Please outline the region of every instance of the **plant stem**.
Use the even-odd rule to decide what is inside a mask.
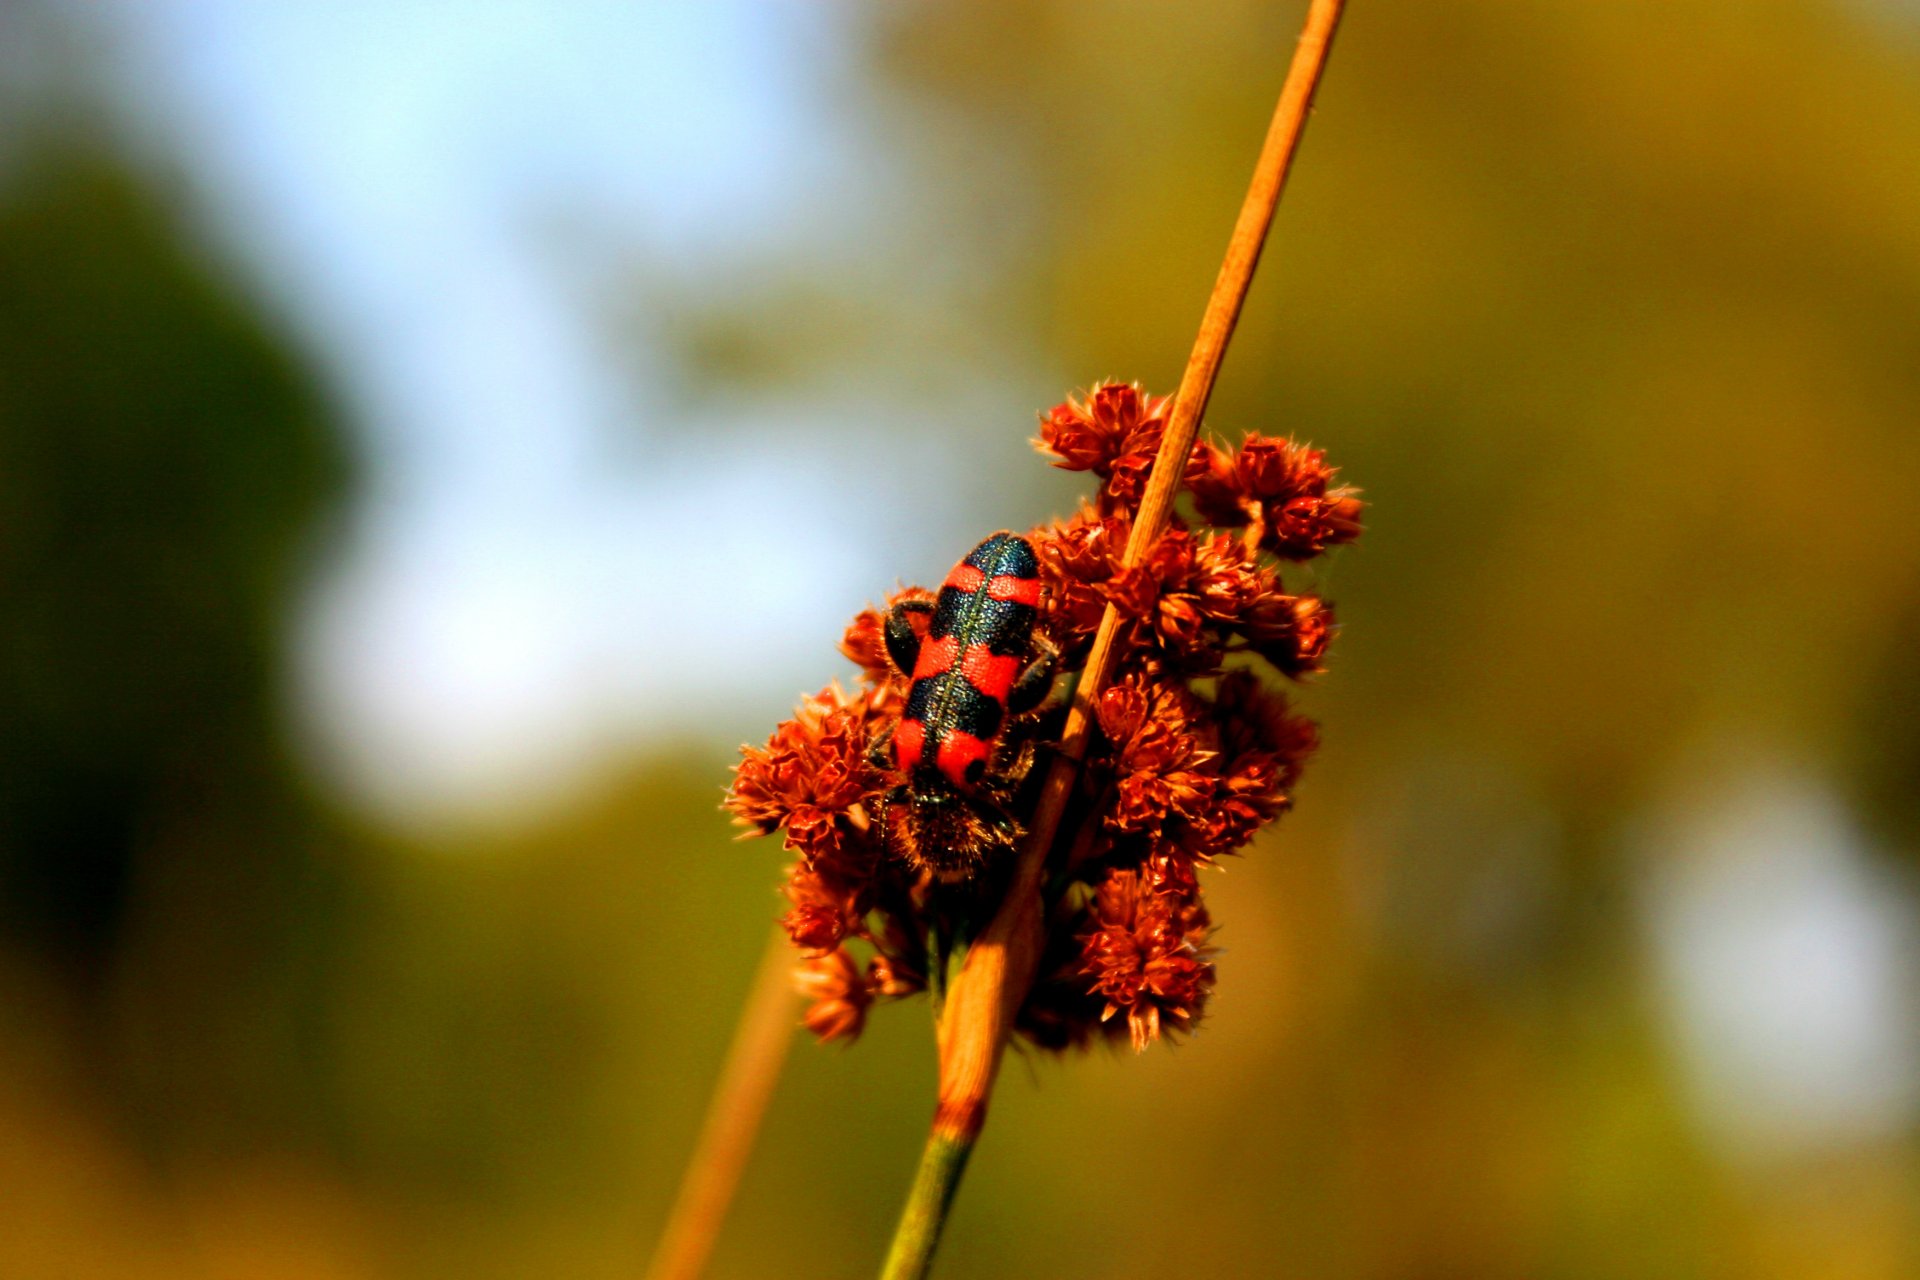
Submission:
[[[1105,682],[1120,624],[1118,610],[1108,605],[1076,688],[1063,733],[1005,898],[989,927],[972,945],[947,990],[940,1040],[940,1087],[929,1143],[891,1251],[885,1277],[923,1276],[971,1147],[982,1127],[1008,1030],[1030,986],[1044,937],[1039,889],[1053,844],[1087,750],[1096,701]],[[1199,328],[1125,553],[1125,565],[1135,565],[1163,533],[1224,354],[1237,321],[1310,109],[1345,0],[1313,0],[1252,178]]]
[[[792,950],[785,931],[776,929],[766,948],[738,1022],[718,1084],[711,1095],[703,1125],[660,1242],[647,1273],[648,1280],[696,1280],[705,1267],[754,1143],[757,1130],[778,1080],[795,1025]]]
[[[882,1272],[882,1280],[919,1280],[928,1275],[947,1212],[972,1149],[971,1141],[963,1142],[936,1132],[930,1134]]]
[[[937,1032],[941,1023],[953,949],[953,939],[944,915],[937,912],[929,933],[926,963],[927,989]]]

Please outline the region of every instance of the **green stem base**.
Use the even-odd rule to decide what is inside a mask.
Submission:
[[[881,1274],[881,1280],[921,1280],[929,1274],[938,1240],[973,1145],[972,1140],[963,1140],[935,1133],[930,1135]]]

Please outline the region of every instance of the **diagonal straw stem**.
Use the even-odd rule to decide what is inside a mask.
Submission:
[[[775,1087],[796,1025],[791,944],[783,930],[776,929],[768,942],[709,1105],[697,1143],[647,1275],[647,1280],[696,1280],[703,1271],[751,1151],[758,1128]]]
[[[1110,603],[1100,624],[1006,897],[990,926],[970,948],[960,973],[950,983],[942,1025],[939,1096],[928,1144],[883,1273],[883,1280],[914,1280],[927,1274],[947,1211],[984,1118],[1009,1027],[1031,984],[1042,940],[1039,885],[1090,738],[1093,707],[1107,677],[1120,618]],[[1125,553],[1124,564],[1135,565],[1164,531],[1198,430],[1308,116],[1345,0],[1313,0],[1262,149],[1197,334]]]

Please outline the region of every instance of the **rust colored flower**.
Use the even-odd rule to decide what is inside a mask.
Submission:
[[[1210,621],[1242,626],[1260,602],[1278,593],[1277,573],[1260,564],[1243,540],[1226,534],[1214,534],[1200,541],[1193,550],[1192,590],[1198,610]]]
[[[1114,801],[1104,820],[1109,831],[1144,836],[1155,851],[1177,837],[1180,830],[1203,815],[1213,796],[1217,755],[1197,732],[1204,724],[1199,698],[1178,684],[1149,682],[1144,676],[1134,674],[1103,694],[1100,717],[1103,728],[1131,723],[1131,731],[1123,737],[1110,733]],[[1125,716],[1109,711],[1125,706]]]
[[[1336,629],[1332,608],[1316,596],[1288,596],[1276,593],[1258,600],[1247,618],[1243,632],[1251,648],[1284,674],[1297,679],[1317,673]]]
[[[1104,1001],[1102,1021],[1124,1014],[1134,1050],[1143,1050],[1165,1031],[1190,1031],[1201,1015],[1216,978],[1206,945],[1211,923],[1197,895],[1162,891],[1136,870],[1114,869],[1101,881],[1087,915],[1090,929],[1083,937],[1082,972],[1089,978],[1091,993]]]
[[[1056,457],[1054,465],[1063,469],[1089,471],[1106,481],[1120,468],[1143,480],[1145,470],[1137,461],[1144,456],[1149,467],[1166,425],[1169,398],[1149,396],[1136,384],[1107,383],[1096,384],[1083,400],[1069,398],[1042,416],[1038,446]]]
[[[1185,478],[1202,519],[1218,527],[1259,526],[1261,547],[1286,560],[1307,560],[1358,535],[1361,503],[1354,490],[1332,487],[1335,470],[1326,463],[1324,451],[1251,432],[1236,452],[1208,443],[1197,448]]]
[[[1024,828],[1039,787],[1025,784],[1027,764],[1062,723],[1063,702],[1110,604],[1120,619],[1108,681],[1094,706],[1096,727],[1067,820],[1055,843],[1038,976],[1014,1022],[1031,1045],[1056,1051],[1124,1038],[1137,1049],[1197,1024],[1215,980],[1201,871],[1245,846],[1288,808],[1317,731],[1276,689],[1272,675],[1299,680],[1320,670],[1337,629],[1330,604],[1285,588],[1286,566],[1355,537],[1360,506],[1316,449],[1252,433],[1238,448],[1198,444],[1183,474],[1193,518],[1173,521],[1135,565],[1125,563],[1134,514],[1166,425],[1168,402],[1131,385],[1104,383],[1044,414],[1037,443],[1061,468],[1093,472],[1101,488],[1072,515],[1025,534],[1039,568],[1032,636],[1054,659],[1055,692],[981,766],[999,780],[1008,830]],[[851,691],[836,683],[807,698],[761,748],[744,748],[726,805],[751,833],[782,832],[795,857],[787,872],[785,928],[802,957],[798,980],[811,999],[805,1024],[823,1039],[854,1039],[876,1001],[912,997],[949,969],[950,949],[992,919],[1009,869],[991,858],[938,882],[931,869],[950,860],[921,856],[918,871],[884,834],[921,793],[905,787],[890,745],[914,683],[896,667],[886,640],[889,618],[931,644],[934,593],[908,586],[855,616],[839,646],[859,674]],[[951,815],[914,811],[928,839],[978,826],[963,791],[946,790]]]
[[[1092,507],[1083,506],[1074,516],[1036,530],[1031,537],[1047,588],[1042,603],[1041,624],[1057,646],[1068,652],[1077,651],[1092,639],[1108,602],[1108,584],[1118,570],[1124,552],[1129,522],[1102,518]]]
[[[803,701],[794,718],[780,725],[765,748],[743,747],[726,804],[740,822],[764,834],[787,825],[790,841],[809,846],[832,846],[838,837],[822,828],[871,791],[872,771],[867,759],[868,743],[882,714],[882,703],[871,690],[849,695],[836,683]]]
[[[1318,731],[1313,722],[1294,713],[1286,697],[1244,667],[1223,677],[1216,686],[1214,703],[1223,751],[1235,760],[1251,755],[1268,755],[1280,762],[1285,785],[1291,786],[1318,743]]]
[[[803,1024],[822,1041],[856,1039],[864,1027],[867,1011],[872,1002],[873,994],[853,957],[844,949],[837,949],[824,955],[809,957],[802,962],[796,974],[796,986],[809,1003]]]
[[[793,867],[783,891],[793,904],[781,922],[796,946],[811,955],[834,950],[858,925],[863,912],[856,887],[839,878],[829,879],[802,862]]]

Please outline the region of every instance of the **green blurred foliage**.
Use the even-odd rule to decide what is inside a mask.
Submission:
[[[311,379],[247,304],[198,260],[143,182],[114,159],[69,135],[51,132],[14,156],[0,219],[0,646],[0,897],[11,977],[50,1006],[76,1034],[83,1080],[151,1154],[178,1149],[230,1151],[321,1137],[310,1045],[348,884],[325,849],[330,837],[293,780],[280,738],[281,679],[296,587],[326,509],[344,486],[344,460]]]
[[[7,891],[12,927],[35,933],[77,967],[93,968],[120,927],[135,846],[205,819],[205,806],[285,808],[271,793],[271,677],[282,661],[291,574],[325,494],[337,488],[341,468],[309,385],[290,357],[183,250],[148,196],[104,158],[55,154],[25,160],[0,225],[0,611],[7,617],[3,766]],[[261,811],[245,822],[285,820]]]
[[[1859,799],[1896,855],[1916,849],[1920,642],[1920,371],[1912,336],[1920,305],[1920,48],[1853,9],[1784,0],[1645,8],[1564,3],[1354,6],[1211,414],[1218,429],[1290,431],[1325,445],[1372,501],[1368,536],[1321,580],[1346,620],[1331,675],[1307,696],[1328,743],[1283,831],[1210,887],[1226,950],[1213,1022],[1187,1049],[1065,1063],[1013,1060],[950,1229],[944,1276],[1897,1277],[1920,1269],[1913,1134],[1753,1168],[1725,1158],[1690,1109],[1635,912],[1643,816],[1730,748],[1787,756]],[[340,429],[300,358],[187,238],[149,178],[58,138],[0,192],[0,1185],[17,1225],[0,1244],[4,1274],[197,1277],[633,1275],[660,1223],[775,903],[775,848],[732,845],[716,809],[726,744],[662,743],[601,795],[531,831],[399,837],[334,813],[296,774],[281,722],[290,616],[304,572],[350,482]],[[912,264],[783,263],[768,285],[710,299],[674,332],[689,389],[773,393],[924,351],[993,379],[992,352],[1023,351],[1069,386],[1116,374],[1172,388],[1287,58],[1301,5],[942,2],[869,8],[874,95],[902,106],[901,156],[942,216],[918,241],[969,282],[965,310],[918,313]],[[858,1277],[879,1258],[931,1108],[931,1038],[919,1005],[883,1011],[851,1052],[798,1046],[712,1274]],[[1039,520],[1063,490],[1040,466],[980,483]],[[980,424],[1004,444],[1030,428],[1020,419]]]

